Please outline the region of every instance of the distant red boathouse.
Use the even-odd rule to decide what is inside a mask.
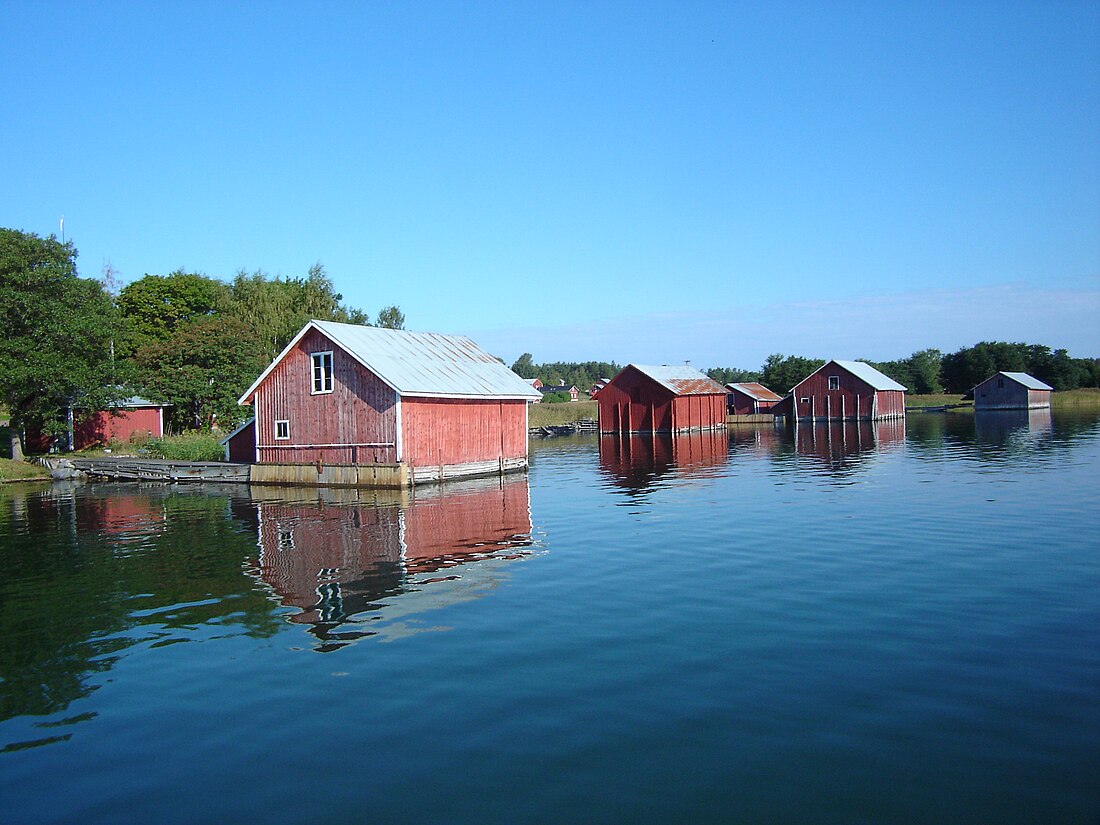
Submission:
[[[597,396],[600,433],[658,432],[681,432],[725,427],[727,395],[724,387],[690,366],[650,366],[630,364],[599,391]]]
[[[831,360],[797,384],[783,401],[771,409],[776,416],[792,417],[798,421],[859,420],[874,420],[904,418],[905,412],[904,395],[906,388],[865,362],[841,360]]]
[[[755,415],[769,412],[771,408],[782,400],[781,396],[759,383],[752,382],[727,383],[728,397],[728,412],[733,415]]]
[[[253,482],[350,486],[401,486],[451,477],[521,470],[527,467],[527,403],[541,397],[538,391],[467,337],[386,329],[312,320],[306,325],[239,400],[254,407],[253,433],[241,430],[226,447],[254,438]]]

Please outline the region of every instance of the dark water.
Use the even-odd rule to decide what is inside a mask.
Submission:
[[[1100,820],[1100,428],[1096,415],[953,415],[911,417],[907,426],[800,428],[795,435],[764,428],[682,439],[560,439],[534,444],[530,477],[473,482],[398,494],[115,485],[0,490],[0,822],[28,822],[655,822],[1094,823]]]

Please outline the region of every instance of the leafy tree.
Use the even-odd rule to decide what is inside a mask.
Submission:
[[[246,413],[236,402],[269,362],[269,356],[250,328],[237,318],[211,317],[197,320],[178,328],[167,340],[150,342],[136,353],[135,360],[143,375],[146,393],[173,405],[169,416],[176,429],[210,428],[216,423],[225,428],[231,427],[244,418]]]
[[[91,409],[103,409],[120,394],[111,375],[110,343],[117,330],[117,315],[109,296],[98,281],[78,277],[75,262],[77,251],[71,242],[62,244],[53,236],[46,238],[12,229],[0,229],[0,358],[0,402],[8,408],[11,420],[12,456],[22,458],[21,430],[30,426],[55,434],[66,429],[66,408],[75,401]]]
[[[211,316],[226,308],[229,300],[229,288],[220,281],[201,275],[178,270],[166,276],[148,274],[123,288],[118,296],[117,304],[125,322],[128,338],[120,351],[131,353],[148,343],[167,340],[180,326],[201,318]]]
[[[761,378],[761,372],[732,368],[716,367],[704,371],[708,376],[719,383],[724,385],[732,383],[755,382],[760,382]]]
[[[269,357],[278,354],[300,329],[311,319],[369,325],[369,317],[362,311],[347,307],[341,303],[343,296],[337,291],[319,263],[312,266],[306,278],[268,278],[262,271],[249,275],[242,271],[238,272],[229,288],[230,299],[226,314],[243,322],[251,329],[254,336],[262,342]]]
[[[533,357],[531,353],[523,353],[511,366],[512,371],[521,377],[530,380],[538,377],[538,370],[533,362]]]
[[[557,403],[570,402],[571,398],[568,392],[551,392],[543,395],[543,402],[548,403]]]
[[[823,359],[815,359],[796,356],[786,356],[780,353],[776,353],[768,356],[761,370],[761,383],[770,388],[778,394],[784,395],[799,382],[827,362]]]
[[[399,330],[404,330],[405,317],[397,305],[393,305],[382,308],[377,317],[377,326],[384,328]]]

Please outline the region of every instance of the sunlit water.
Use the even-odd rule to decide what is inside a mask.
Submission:
[[[451,484],[406,494],[226,487],[98,485],[0,488],[0,811],[1,822],[651,822],[1096,823],[1100,817],[1100,429],[1096,415],[911,416],[906,427],[743,428],[720,436],[622,441],[582,437],[534,442],[530,476]]]

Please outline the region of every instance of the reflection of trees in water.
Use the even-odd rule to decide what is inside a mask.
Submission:
[[[988,463],[999,463],[1022,453],[1044,458],[1063,453],[1081,436],[1100,429],[1100,410],[1043,410],[1009,410],[950,412],[943,414],[921,414],[910,416],[908,440],[911,452],[919,459],[934,460],[948,456]]]
[[[525,475],[457,482],[443,487],[422,487],[411,491],[300,491],[303,501],[288,501],[286,491],[257,491],[260,555],[250,570],[267,585],[280,604],[296,608],[289,621],[306,625],[319,642],[316,651],[331,651],[359,638],[385,632],[396,634],[413,630],[411,624],[397,625],[411,615],[476,597],[499,582],[499,564],[526,554],[532,543],[528,482]]]
[[[709,475],[717,468],[726,464],[729,452],[729,437],[725,429],[678,434],[660,433],[603,435],[599,437],[600,473],[614,484],[632,494],[639,494],[658,484],[663,477],[689,478]]]
[[[251,636],[267,636],[279,627],[269,602],[246,586],[240,569],[256,549],[248,528],[252,510],[237,497],[247,489],[221,487],[217,495],[192,487],[185,491],[159,486],[130,485],[58,486],[43,490],[0,488],[0,540],[6,549],[0,556],[0,626],[5,640],[0,650],[0,720],[22,715],[40,716],[60,711],[92,690],[90,675],[108,670],[124,650],[137,643],[171,636],[176,629],[215,621],[235,625]]]

